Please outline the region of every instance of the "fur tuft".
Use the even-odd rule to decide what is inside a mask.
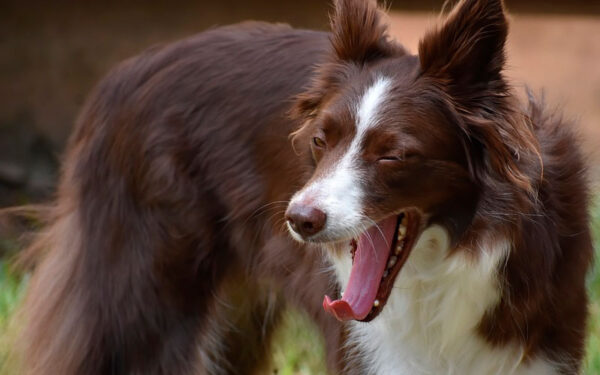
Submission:
[[[337,57],[341,60],[364,64],[378,58],[393,56],[400,48],[388,39],[387,26],[380,20],[383,16],[375,0],[336,0],[335,5],[335,13],[331,16],[332,44]]]

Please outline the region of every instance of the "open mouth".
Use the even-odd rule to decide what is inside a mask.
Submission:
[[[396,278],[408,258],[420,231],[420,216],[416,211],[408,210],[398,215],[388,217],[362,233],[357,240],[351,240],[352,266],[349,280],[341,299],[333,300],[328,296],[324,297],[323,306],[325,310],[341,321],[352,320],[368,322],[375,318],[382,310],[386,303],[392,290]]]

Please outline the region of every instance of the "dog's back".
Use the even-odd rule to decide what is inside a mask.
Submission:
[[[586,310],[584,275],[591,257],[586,180],[576,141],[560,120],[547,117],[534,100],[529,111],[519,111],[502,76],[503,48],[507,30],[501,1],[461,1],[473,7],[451,14],[449,25],[427,35],[419,59],[388,40],[376,9],[370,1],[339,0],[332,34],[292,29],[286,26],[251,23],[215,29],[167,46],[154,48],[118,66],[99,84],[84,107],[68,147],[57,198],[48,226],[31,249],[39,258],[24,306],[26,325],[23,337],[26,374],[231,374],[259,372],[282,307],[289,302],[305,309],[324,333],[330,369],[337,373],[420,373],[446,370],[450,373],[576,373],[581,363]],[[379,194],[355,211],[386,212],[400,233],[399,203],[380,204],[391,197],[422,210],[424,221],[412,226],[414,250],[401,274],[388,285],[374,277],[391,301],[372,299],[373,322],[338,324],[320,308],[323,294],[340,295],[339,285],[331,280],[329,265],[311,245],[301,245],[289,239],[283,214],[293,194],[311,184],[316,168],[324,175],[351,164],[323,196],[342,202],[347,186],[366,188],[362,195]],[[325,152],[324,140],[310,133],[318,115],[332,120],[325,126],[340,139],[373,131],[370,140],[421,137],[408,167],[388,153],[368,164],[356,150],[369,142],[343,140],[324,163],[317,157]],[[330,254],[342,281],[348,278],[354,259],[346,251]],[[353,231],[347,207],[330,205],[330,214]],[[358,110],[358,117],[383,123],[361,132],[348,112]],[[344,236],[318,240],[324,246],[347,246]],[[381,169],[399,177],[402,183],[384,185]],[[389,266],[397,277],[402,266],[395,256]],[[375,178],[350,179],[356,170]],[[346,153],[354,158],[345,164],[336,161]]]
[[[332,331],[329,340],[335,346],[339,340],[339,328],[320,311],[320,299],[331,284],[316,253],[300,252],[282,231],[282,222],[277,222],[294,188],[302,185],[305,174],[289,145],[288,134],[298,125],[286,118],[291,98],[299,92],[328,44],[327,34],[258,23],[248,23],[209,31],[180,42],[150,50],[118,66],[97,87],[83,109],[67,150],[58,196],[49,227],[34,246],[42,257],[31,281],[25,307],[29,324],[24,334],[26,374],[182,374],[197,371],[213,374],[243,369],[250,373],[268,346],[268,338],[283,305],[281,294],[305,307],[314,318]]]

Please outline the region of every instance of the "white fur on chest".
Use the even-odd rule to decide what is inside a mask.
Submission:
[[[439,226],[433,226],[424,231],[396,280],[393,290],[382,313],[370,323],[350,322],[350,339],[360,352],[361,363],[365,367],[361,373],[383,375],[419,375],[424,374],[473,375],[513,375],[556,374],[556,368],[542,359],[522,363],[522,349],[516,345],[493,348],[477,334],[476,329],[484,313],[499,301],[500,291],[496,277],[499,264],[505,260],[510,246],[507,241],[481,241],[480,255],[474,259],[470,259],[463,250],[448,257],[449,241],[447,232]],[[347,285],[351,264],[350,257],[345,253],[338,257],[331,256],[341,287]],[[355,362],[347,366],[358,366]]]

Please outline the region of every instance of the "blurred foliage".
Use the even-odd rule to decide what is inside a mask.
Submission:
[[[290,309],[283,320],[281,328],[276,333],[273,344],[273,368],[272,373],[279,375],[327,375],[325,360],[323,355],[324,351],[324,344],[322,338],[319,334],[316,326],[304,315],[299,312]]]
[[[26,278],[18,274],[11,269],[8,262],[4,260],[0,260],[0,375],[14,375],[17,373],[11,356],[16,334],[15,323],[13,319],[14,313],[24,293],[26,282]]]
[[[600,196],[597,196],[595,200],[591,214],[592,218],[592,231],[594,236],[595,256],[595,263],[593,272],[589,273],[588,284],[588,288],[590,295],[590,314],[588,331],[590,332],[588,337],[586,363],[586,367],[585,374],[590,375],[596,375],[600,374]]]

